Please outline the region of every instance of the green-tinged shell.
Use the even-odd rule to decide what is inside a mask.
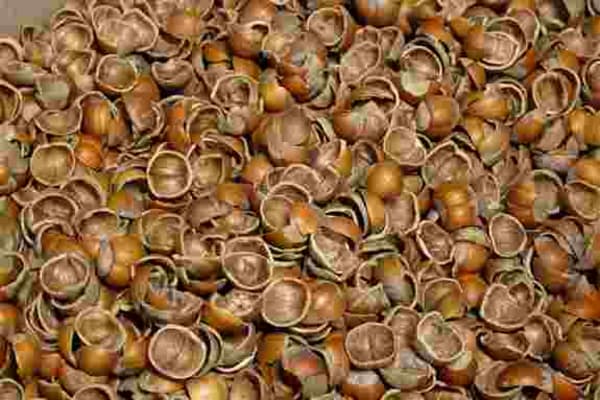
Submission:
[[[426,360],[430,362],[434,365],[446,365],[458,359],[465,350],[465,345],[464,340],[455,328],[444,320],[441,313],[434,311],[423,316],[417,326],[416,335],[416,347],[420,355]]]

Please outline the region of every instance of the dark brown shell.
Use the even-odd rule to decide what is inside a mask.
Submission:
[[[247,369],[240,372],[234,376],[232,385],[230,386],[229,400],[242,400],[248,398],[256,398],[260,399],[268,396],[269,389],[262,376],[252,369]]]
[[[393,306],[400,305],[410,307],[414,305],[417,300],[417,282],[412,272],[408,266],[408,262],[400,255],[383,253],[368,260],[359,267],[355,277],[357,286],[363,287],[372,290],[376,288],[375,283],[381,283],[383,286],[383,292]]]
[[[450,134],[459,121],[460,117],[460,110],[458,102],[454,98],[447,96],[438,96],[428,96],[418,106],[415,113],[417,128],[419,131],[424,132],[433,139],[440,139]]]
[[[551,353],[563,338],[563,332],[561,327],[557,321],[551,317],[542,314],[532,316],[524,328],[524,334],[529,344],[528,354],[532,357],[539,360],[544,360],[550,357]]]
[[[267,151],[272,161],[279,165],[284,165],[296,162],[302,162],[308,158],[308,150],[306,146],[311,140],[311,135],[310,121],[302,108],[292,107],[280,114],[275,114],[264,118],[257,130],[253,135],[253,139],[256,143],[260,143]]]
[[[211,100],[225,111],[226,117],[219,121],[219,130],[224,133],[235,135],[242,135],[252,131],[258,126],[260,120],[259,117],[262,113],[262,104],[259,100],[259,95],[257,82],[247,75],[241,74],[230,74],[222,77],[217,80],[210,95]]]

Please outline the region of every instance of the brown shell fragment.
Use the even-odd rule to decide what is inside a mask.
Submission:
[[[353,36],[356,27],[353,18],[345,7],[336,6],[332,7],[324,7],[314,11],[307,19],[307,29],[317,35],[326,47],[340,51],[344,51],[352,44]]]
[[[328,279],[332,279],[336,281],[342,281],[346,279],[358,268],[360,261],[343,236],[325,227],[320,227],[314,235],[311,235],[309,243],[309,249],[315,260],[322,269],[322,275]]]
[[[2,112],[0,120],[3,123],[11,123],[18,117],[21,112],[22,108],[22,96],[18,90],[18,89],[13,86],[7,82],[3,81],[0,81],[0,95],[2,99]]]
[[[554,69],[538,76],[532,84],[532,96],[536,106],[546,113],[549,116],[560,115],[567,112],[573,107],[580,84],[579,77],[567,69]]]
[[[460,115],[460,111],[458,103],[452,97],[438,96],[430,96],[420,103],[416,110],[416,119],[417,129],[424,132],[433,139],[440,139],[450,134],[459,121]]]
[[[391,199],[385,205],[386,215],[390,222],[388,226],[391,232],[402,235],[409,234],[417,228],[420,220],[418,199],[413,193],[403,192],[402,194]]]
[[[15,35],[0,34],[0,400],[576,400],[600,397],[600,0],[68,0],[44,22],[19,27]]]
[[[155,333],[150,341],[148,349],[148,356],[152,365],[157,371],[166,376],[173,379],[185,379],[194,375],[202,366],[205,361],[207,349],[205,343],[189,329],[174,325],[167,325]]]
[[[442,79],[444,72],[443,60],[440,59],[440,54],[430,47],[416,43],[411,43],[402,49],[402,53],[399,55],[400,67],[399,77],[402,97],[412,104],[416,104],[428,94]]]
[[[72,299],[81,294],[85,288],[89,283],[91,271],[91,267],[87,261],[77,254],[64,254],[55,257],[47,261],[42,267],[40,271],[40,282],[46,293],[51,297],[63,300]]]
[[[421,288],[422,306],[425,312],[436,311],[440,312],[444,318],[448,319],[461,317],[465,311],[465,306],[463,298],[463,291],[458,281],[452,279],[442,278],[431,280]]]
[[[570,279],[569,271],[570,259],[567,251],[561,247],[553,237],[549,235],[543,236],[541,235],[534,240],[534,255],[531,267],[534,275],[549,293],[556,293],[566,288]]]
[[[41,74],[35,78],[36,99],[40,102],[43,108],[54,110],[64,109],[68,104],[73,94],[72,84],[68,77],[64,75],[47,73],[45,74]]]
[[[37,147],[35,152],[32,156],[30,163],[31,173],[40,183],[50,186],[57,186],[66,182],[72,174],[75,167],[75,158],[72,150],[69,146],[60,144],[50,144]]]
[[[477,216],[477,207],[475,195],[471,189],[466,185],[450,183],[444,183],[435,188],[433,198],[441,217],[444,227],[449,230],[455,230],[461,228],[475,225]]]
[[[412,167],[419,166],[424,163],[427,151],[422,143],[417,136],[416,132],[404,127],[396,127],[389,130],[386,134],[383,141],[383,150],[386,154],[400,165]]]
[[[82,110],[78,107],[72,107],[65,110],[47,110],[37,115],[34,120],[38,128],[49,135],[58,136],[64,136],[76,133],[80,128],[82,120]]]
[[[92,13],[95,31],[100,45],[107,52],[124,55],[136,51],[147,51],[152,49],[158,40],[159,30],[154,21],[139,9],[135,8],[130,9],[122,13],[115,9],[109,8],[97,7]]]
[[[270,281],[272,274],[272,262],[266,256],[250,252],[238,251],[233,253],[224,255],[222,259],[223,270],[227,277],[239,287],[246,290],[257,290],[265,287]]]
[[[96,82],[103,92],[110,94],[120,94],[130,91],[136,84],[138,77],[138,73],[132,62],[126,59],[113,55],[106,55],[99,60],[97,65],[95,78]]]
[[[403,346],[398,348],[396,356],[390,365],[379,370],[384,380],[391,386],[400,390],[405,391],[426,392],[434,385],[435,379],[435,369],[428,363],[419,357],[412,349]]]
[[[308,325],[316,325],[334,321],[341,317],[346,306],[346,300],[342,291],[336,284],[328,281],[318,281],[310,286],[311,294],[311,304],[308,313],[301,323]]]
[[[311,295],[309,287],[301,280],[290,278],[282,278],[273,282],[263,291],[262,315],[264,319],[272,325],[280,327],[286,327],[295,325],[305,318],[309,310],[311,299]]]
[[[8,378],[0,380],[0,393],[3,397],[7,399],[24,400],[25,398],[25,392],[22,386],[17,382]]]
[[[531,345],[526,335],[522,333],[506,333],[490,331],[482,334],[479,339],[487,354],[491,355],[494,359],[508,361],[519,360],[528,354]]]
[[[184,39],[198,36],[203,26],[202,18],[210,11],[213,5],[213,1],[199,0],[195,0],[187,3],[174,4],[169,7],[161,7],[157,9],[157,18],[161,27],[169,34],[177,38]]]
[[[507,205],[507,209],[509,213],[517,218],[525,227],[530,228],[559,211],[564,190],[561,186],[561,180],[554,173],[544,170],[536,170],[531,173],[521,177],[515,184],[511,186],[508,192]]]
[[[520,391],[520,387],[504,388],[499,387],[498,382],[500,374],[502,373],[507,364],[506,362],[499,361],[492,362],[484,369],[477,374],[475,379],[474,384],[480,394],[486,398],[510,398],[516,395]]]
[[[83,387],[76,392],[73,396],[73,400],[112,400],[116,399],[116,394],[113,388],[107,385],[95,384],[91,384]]]
[[[349,358],[352,364],[358,368],[365,369],[381,368],[389,365],[392,361],[397,350],[392,330],[388,327],[382,324],[374,323],[366,323],[358,326],[349,331],[345,340],[345,347]]]
[[[507,286],[500,284],[493,284],[487,289],[480,308],[480,315],[483,320],[495,329],[502,332],[510,332],[519,329],[525,325],[531,312],[526,305],[521,303],[517,297],[513,295]]]
[[[341,383],[341,392],[346,395],[366,400],[376,400],[381,399],[381,397],[385,392],[385,386],[378,374],[374,371],[370,370],[351,370],[347,378]]]
[[[382,51],[379,45],[368,42],[361,42],[353,45],[342,57],[340,61],[340,75],[342,81],[349,84],[356,83],[379,67],[383,56]]]
[[[515,256],[525,248],[527,238],[525,230],[519,221],[511,215],[505,214],[497,214],[490,220],[489,227],[489,236],[492,243],[492,247],[495,253],[503,257],[508,257]]]
[[[165,150],[157,152],[148,163],[147,171],[148,183],[150,189],[156,197],[168,199],[179,197],[186,193],[189,189],[192,183],[192,172],[188,160],[184,156],[177,152]]]
[[[416,347],[420,355],[426,360],[436,366],[448,364],[458,359],[465,350],[465,343],[462,337],[453,326],[444,321],[442,314],[436,311],[423,315],[417,326],[416,333]]]
[[[161,88],[168,90],[172,90],[181,89],[189,83],[193,77],[194,73],[192,65],[188,61],[170,59],[170,60],[164,63],[158,62],[153,63],[151,67],[152,76]]]
[[[74,329],[84,345],[93,346],[98,346],[109,349],[118,350],[123,346],[126,339],[126,332],[119,321],[106,311],[98,308],[91,307],[79,313],[74,322]]]
[[[557,321],[550,317],[545,315],[541,315],[537,316],[532,316],[524,328],[524,334],[529,344],[528,353],[534,358],[540,360],[544,360],[550,357],[551,353],[563,338],[563,331]]]
[[[472,163],[467,154],[461,150],[452,141],[447,141],[441,143],[430,151],[421,172],[423,179],[427,185],[434,188],[445,182],[449,182],[461,184],[469,183],[473,178]]]
[[[92,31],[88,25],[84,23],[75,21],[69,21],[65,19],[62,23],[58,23],[53,26],[52,44],[55,51],[59,53],[65,50],[84,50],[91,46],[94,39]]]
[[[451,235],[433,221],[422,221],[419,225],[416,232],[417,242],[426,256],[437,263],[442,264],[450,262],[453,256],[454,248],[454,243]]]
[[[553,383],[549,371],[545,369],[542,365],[527,361],[517,361],[506,366],[499,375],[497,383],[499,388],[522,387],[529,386],[548,393],[553,392]]]
[[[578,216],[587,220],[596,220],[600,215],[600,210],[598,204],[600,193],[597,188],[582,181],[575,181],[565,185],[565,188],[567,203],[571,210]]]

